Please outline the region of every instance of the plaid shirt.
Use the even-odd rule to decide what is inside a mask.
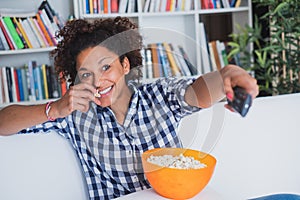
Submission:
[[[192,83],[193,79],[181,79],[168,78],[164,79],[160,79],[155,82],[138,87],[132,84],[131,85],[134,91],[123,126],[117,122],[115,116],[109,107],[103,108],[92,103],[88,112],[84,113],[75,111],[70,115],[65,118],[58,119],[53,122],[47,122],[21,131],[20,133],[26,133],[44,131],[55,130],[61,135],[68,139],[74,148],[80,160],[87,183],[90,199],[111,199],[150,187],[150,186],[143,173],[141,161],[141,155],[145,150],[161,147],[181,147],[181,143],[176,131],[180,121],[183,117],[199,110],[199,108],[189,106],[184,100],[184,96],[187,86]]]

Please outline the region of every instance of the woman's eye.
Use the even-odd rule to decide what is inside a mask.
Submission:
[[[91,76],[91,73],[85,73],[81,74],[81,79],[85,79]]]
[[[104,65],[103,67],[102,65],[102,70],[105,71],[107,71],[110,67],[110,65]]]

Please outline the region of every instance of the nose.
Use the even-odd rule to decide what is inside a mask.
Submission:
[[[95,76],[94,77],[94,86],[97,88],[101,87],[101,84],[102,86],[105,80],[103,78],[102,73],[101,73]]]

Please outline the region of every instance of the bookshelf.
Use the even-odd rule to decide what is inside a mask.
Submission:
[[[34,60],[39,65],[45,64],[52,65],[52,61],[49,57],[49,52],[55,48],[55,46],[48,46],[46,47],[29,48],[10,50],[0,50],[0,70],[5,67],[9,66],[17,68],[21,68],[22,66],[27,65],[30,61]],[[24,13],[37,13],[38,9],[41,4],[43,0],[33,0],[29,1],[13,0],[1,0],[0,11],[0,16],[6,16],[2,13],[12,13],[16,10],[16,16],[14,17],[19,17],[19,14]],[[73,7],[72,0],[67,0],[63,1],[57,0],[48,0],[53,9],[58,13],[63,20],[67,19],[72,12]],[[50,100],[46,99],[42,100],[34,100],[20,101],[8,102],[3,101],[3,96],[0,102],[0,109],[4,107],[13,103],[20,104],[28,104],[43,103]],[[1,86],[3,87],[3,83]]]
[[[228,40],[228,35],[233,32],[237,32],[235,25],[238,24],[243,25],[247,24],[252,26],[252,4],[251,0],[243,0],[239,1],[239,6],[235,7],[225,6],[221,8],[205,8],[204,3],[210,0],[185,0],[193,6],[188,6],[182,9],[174,9],[168,12],[164,6],[162,10],[162,5],[169,1],[177,3],[184,1],[176,0],[122,0],[118,3],[124,2],[128,3],[134,1],[136,5],[134,11],[116,12],[105,12],[100,6],[96,12],[86,12],[88,2],[94,2],[87,0],[73,0],[74,14],[76,18],[92,19],[101,18],[106,18],[120,16],[125,16],[131,19],[137,23],[144,38],[144,42],[145,46],[152,43],[159,43],[166,42],[175,45],[181,45],[187,53],[191,63],[197,67],[198,75],[199,75],[215,69],[209,66],[209,69],[205,69],[203,57],[202,55],[204,51],[202,43],[201,37],[201,23],[204,23],[207,42],[218,40],[223,41]],[[219,2],[225,3],[226,1],[230,4],[232,0],[220,0]],[[149,9],[145,11],[145,7],[149,2]],[[96,1],[97,3],[105,2],[105,0]],[[118,5],[119,9],[123,5]],[[154,5],[150,5],[154,2]]]

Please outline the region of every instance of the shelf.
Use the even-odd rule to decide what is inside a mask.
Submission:
[[[244,7],[234,8],[230,8],[210,9],[205,9],[186,11],[180,11],[160,12],[145,12],[125,13],[116,13],[96,14],[83,14],[82,13],[81,18],[91,18],[89,19],[96,18],[107,18],[120,16],[125,17],[145,17],[150,16],[148,17],[162,16],[179,15],[183,16],[185,15],[204,14],[223,13],[230,13],[241,12],[245,12],[249,11],[249,7],[243,6]]]
[[[243,12],[247,12],[249,11],[249,7],[241,7],[237,8],[228,8],[212,9],[204,9],[197,11],[199,15],[200,14],[207,14],[222,13],[228,13]]]
[[[36,53],[49,52],[56,48],[54,47],[48,47],[44,48],[40,48],[30,49],[26,49],[12,50],[0,51],[0,55],[8,55],[21,54],[25,54]]]

